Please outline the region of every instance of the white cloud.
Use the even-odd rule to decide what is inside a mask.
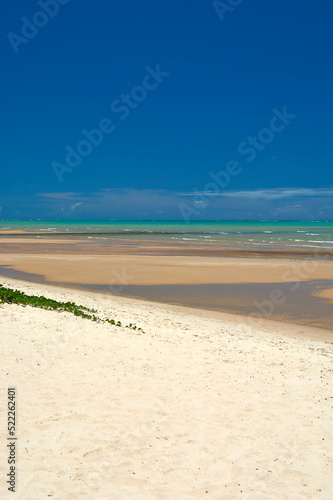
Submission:
[[[37,196],[49,199],[64,200],[70,200],[77,196],[81,196],[82,194],[83,193],[70,192],[66,192],[64,193],[38,193]]]
[[[245,190],[221,191],[214,196],[215,193],[207,193],[189,192],[177,193],[165,190],[117,188],[106,188],[99,191],[87,193],[72,192],[60,193],[41,193],[24,198],[12,196],[2,199],[2,206],[6,205],[6,217],[25,218],[35,217],[54,218],[62,218],[137,219],[182,219],[184,215],[184,210],[190,213],[190,220],[203,219],[277,219],[333,219],[332,201],[333,197],[333,188],[290,188],[262,188]],[[19,205],[29,207],[29,211],[15,213]]]
[[[264,188],[249,190],[244,190],[226,191],[222,190],[216,193],[212,191],[194,192],[189,192],[177,193],[181,196],[210,196],[214,197],[235,198],[260,199],[275,200],[284,198],[299,197],[326,197],[333,196],[333,188],[303,188],[270,188],[264,189]]]
[[[76,210],[76,209],[82,205],[82,202],[76,202],[78,203],[74,203],[70,208],[71,213],[72,212]]]

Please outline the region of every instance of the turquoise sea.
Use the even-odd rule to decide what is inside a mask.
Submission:
[[[180,221],[119,221],[111,220],[107,221],[77,220],[2,220],[0,222],[0,231],[26,231],[30,233],[29,237],[47,238],[52,237],[106,240],[129,240],[152,241],[181,243],[185,241],[210,245],[219,244],[229,248],[247,248],[270,249],[274,248],[283,249],[302,248],[310,251],[320,248],[324,250],[333,250],[333,221],[199,221],[187,223]]]

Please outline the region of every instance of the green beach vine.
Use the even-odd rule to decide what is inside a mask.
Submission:
[[[6,303],[26,305],[47,310],[56,310],[60,312],[66,312],[73,313],[74,315],[100,323],[109,323],[112,325],[120,327],[123,326],[121,322],[110,318],[103,319],[97,316],[96,317],[97,310],[78,305],[73,302],[62,302],[47,298],[43,296],[28,295],[18,290],[7,288],[0,284],[0,304]],[[142,328],[138,328],[135,324],[130,323],[124,327],[143,332]]]

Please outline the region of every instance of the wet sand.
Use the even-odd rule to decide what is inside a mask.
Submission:
[[[43,275],[28,273],[17,271],[9,267],[0,266],[0,275],[4,277],[57,286],[134,298],[154,302],[160,302],[170,304],[248,316],[251,324],[260,326],[263,319],[267,319],[292,323],[333,330],[332,300],[331,295],[332,289],[326,287],[332,286],[332,280],[315,280],[302,282],[296,292],[293,288],[295,283],[241,283],[193,284],[189,285],[183,284],[137,285],[76,283],[72,282],[54,282],[45,279]],[[275,293],[281,294],[280,303],[276,303],[269,298]]]
[[[241,248],[219,242],[200,242],[186,241],[178,242],[151,240],[133,240],[132,236],[128,239],[117,238],[105,240],[99,238],[83,239],[65,238],[66,234],[59,235],[55,238],[45,235],[25,233],[8,236],[4,235],[0,232],[0,254],[54,254],[67,255],[71,254],[86,255],[138,255],[151,256],[155,255],[164,256],[238,257],[268,258],[303,259],[316,257],[320,259],[333,260],[333,252],[322,249],[316,251],[294,247],[287,250],[283,247],[253,247]]]
[[[272,252],[263,251],[255,253],[235,252],[220,246],[193,245],[190,241],[183,245],[152,242],[145,243],[139,242],[70,240],[0,238],[0,275],[23,280],[126,296],[141,299],[175,304],[302,324],[333,330],[332,306],[333,302],[333,261],[328,253],[316,257],[312,252],[305,256],[294,250],[292,254],[278,251]]]
[[[333,304],[333,288],[325,287],[325,289],[320,289],[315,292],[315,295],[319,297],[327,299],[328,302],[332,304]]]

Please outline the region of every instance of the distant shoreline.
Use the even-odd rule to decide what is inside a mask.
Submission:
[[[219,242],[160,241],[151,239],[143,241],[134,238],[128,239],[113,239],[103,240],[98,238],[94,239],[84,239],[76,238],[74,234],[69,238],[61,238],[63,234],[55,236],[50,234],[43,236],[29,233],[23,234],[18,233],[14,235],[0,235],[0,253],[24,253],[28,254],[37,253],[58,253],[62,254],[73,253],[81,253],[93,255],[113,255],[120,254],[186,256],[220,257],[246,257],[308,259],[320,258],[329,260],[333,259],[333,250],[322,248],[311,250],[300,247],[286,248],[287,247],[255,248],[251,247],[239,248]]]
[[[189,255],[188,248],[195,248],[195,254],[209,255],[234,255],[236,251],[240,257],[248,253],[273,256],[275,252],[294,255],[302,253],[305,258],[313,252],[327,253],[333,255],[333,221],[193,221],[189,222],[181,221],[47,221],[17,221],[0,221],[0,244],[4,244],[6,239],[33,241],[45,241],[49,239],[67,241],[90,241],[117,247],[122,244],[139,246],[143,244],[147,246],[160,245],[170,248],[179,247],[179,255]],[[178,253],[172,252],[173,256]]]

